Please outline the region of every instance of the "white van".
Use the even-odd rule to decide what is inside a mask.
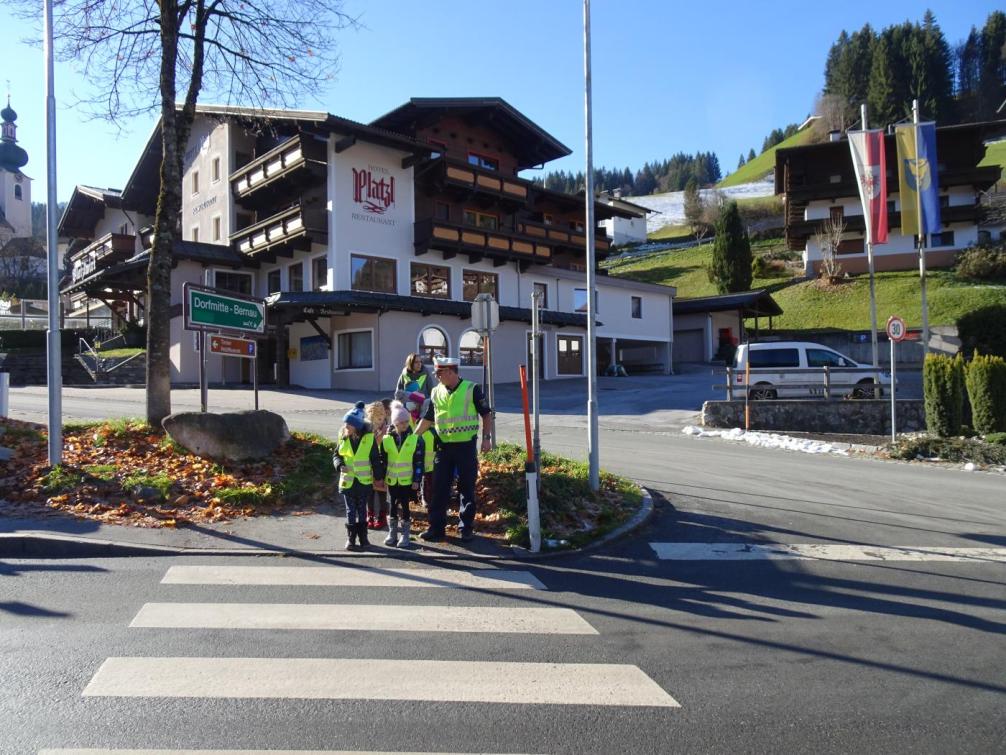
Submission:
[[[823,367],[829,367],[831,397],[874,398],[874,368],[870,365],[863,365],[828,347],[812,342],[780,341],[742,344],[737,347],[733,364],[734,373],[732,377],[734,389],[743,389],[745,385],[745,369],[750,358],[750,382],[749,399],[754,400],[785,398],[823,398],[827,395]],[[879,371],[880,396],[890,389],[890,372]]]

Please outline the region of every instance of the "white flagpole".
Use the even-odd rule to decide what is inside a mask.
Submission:
[[[54,87],[53,22],[52,0],[44,0],[44,41],[46,112],[47,178],[47,290],[48,312],[47,350],[48,429],[48,460],[51,467],[60,464],[62,459],[61,391],[62,387],[58,276],[59,259],[57,233],[56,117]]]
[[[590,33],[590,0],[584,0],[583,12],[584,24],[585,117],[586,171],[585,175],[587,295],[587,332],[588,440],[589,482],[592,490],[597,492],[600,488],[598,434],[597,371],[596,347],[595,238],[592,153],[592,99]]]
[[[916,98],[913,102],[913,119],[915,144],[917,211],[919,250],[919,262],[921,293],[921,316],[922,320],[924,355],[928,355],[930,339],[928,317],[927,288],[925,250],[926,233],[923,221],[922,206],[922,175],[919,160],[920,151],[919,146],[919,112],[918,101]],[[933,180],[931,166],[927,168],[930,172],[930,180]]]
[[[864,216],[866,220],[866,240],[868,259],[871,331],[872,364],[875,369],[874,378],[874,386],[878,388],[880,384],[877,372],[879,366],[878,341],[877,328],[878,329],[875,281],[875,266],[873,249],[872,216],[867,217],[867,205],[864,201]],[[867,129],[867,104],[861,104],[861,126],[864,133],[864,139],[868,140]],[[880,170],[885,171],[887,166],[881,165]],[[886,202],[886,195],[883,200]],[[875,398],[879,397],[875,393]]]

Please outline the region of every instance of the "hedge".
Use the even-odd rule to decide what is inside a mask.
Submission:
[[[47,348],[45,330],[0,330],[0,353],[16,350],[43,350]],[[79,330],[61,330],[61,348],[76,351],[79,338],[84,338],[92,342],[97,331],[81,329]]]
[[[957,322],[958,335],[961,339],[963,352],[968,358],[977,352],[1006,358],[1006,304],[996,304],[976,309],[962,316]]]
[[[952,358],[944,355],[931,354],[926,356],[923,371],[924,402],[927,427],[930,434],[940,437],[960,436],[963,420],[964,398],[964,361],[960,355]]]
[[[973,427],[976,432],[983,435],[1006,431],[1006,361],[1001,357],[976,354],[967,367],[965,377],[968,396],[971,408]]]

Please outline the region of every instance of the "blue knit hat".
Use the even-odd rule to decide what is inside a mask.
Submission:
[[[354,408],[345,414],[343,419],[344,423],[353,427],[358,431],[362,431],[366,423],[364,411],[365,407],[365,403],[361,401],[356,403]]]

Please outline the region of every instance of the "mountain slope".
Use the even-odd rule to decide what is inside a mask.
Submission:
[[[732,173],[727,176],[717,184],[717,188],[724,188],[762,180],[773,171],[775,164],[775,153],[777,149],[799,146],[809,143],[812,135],[812,128],[808,126],[782,142],[767,150]]]

